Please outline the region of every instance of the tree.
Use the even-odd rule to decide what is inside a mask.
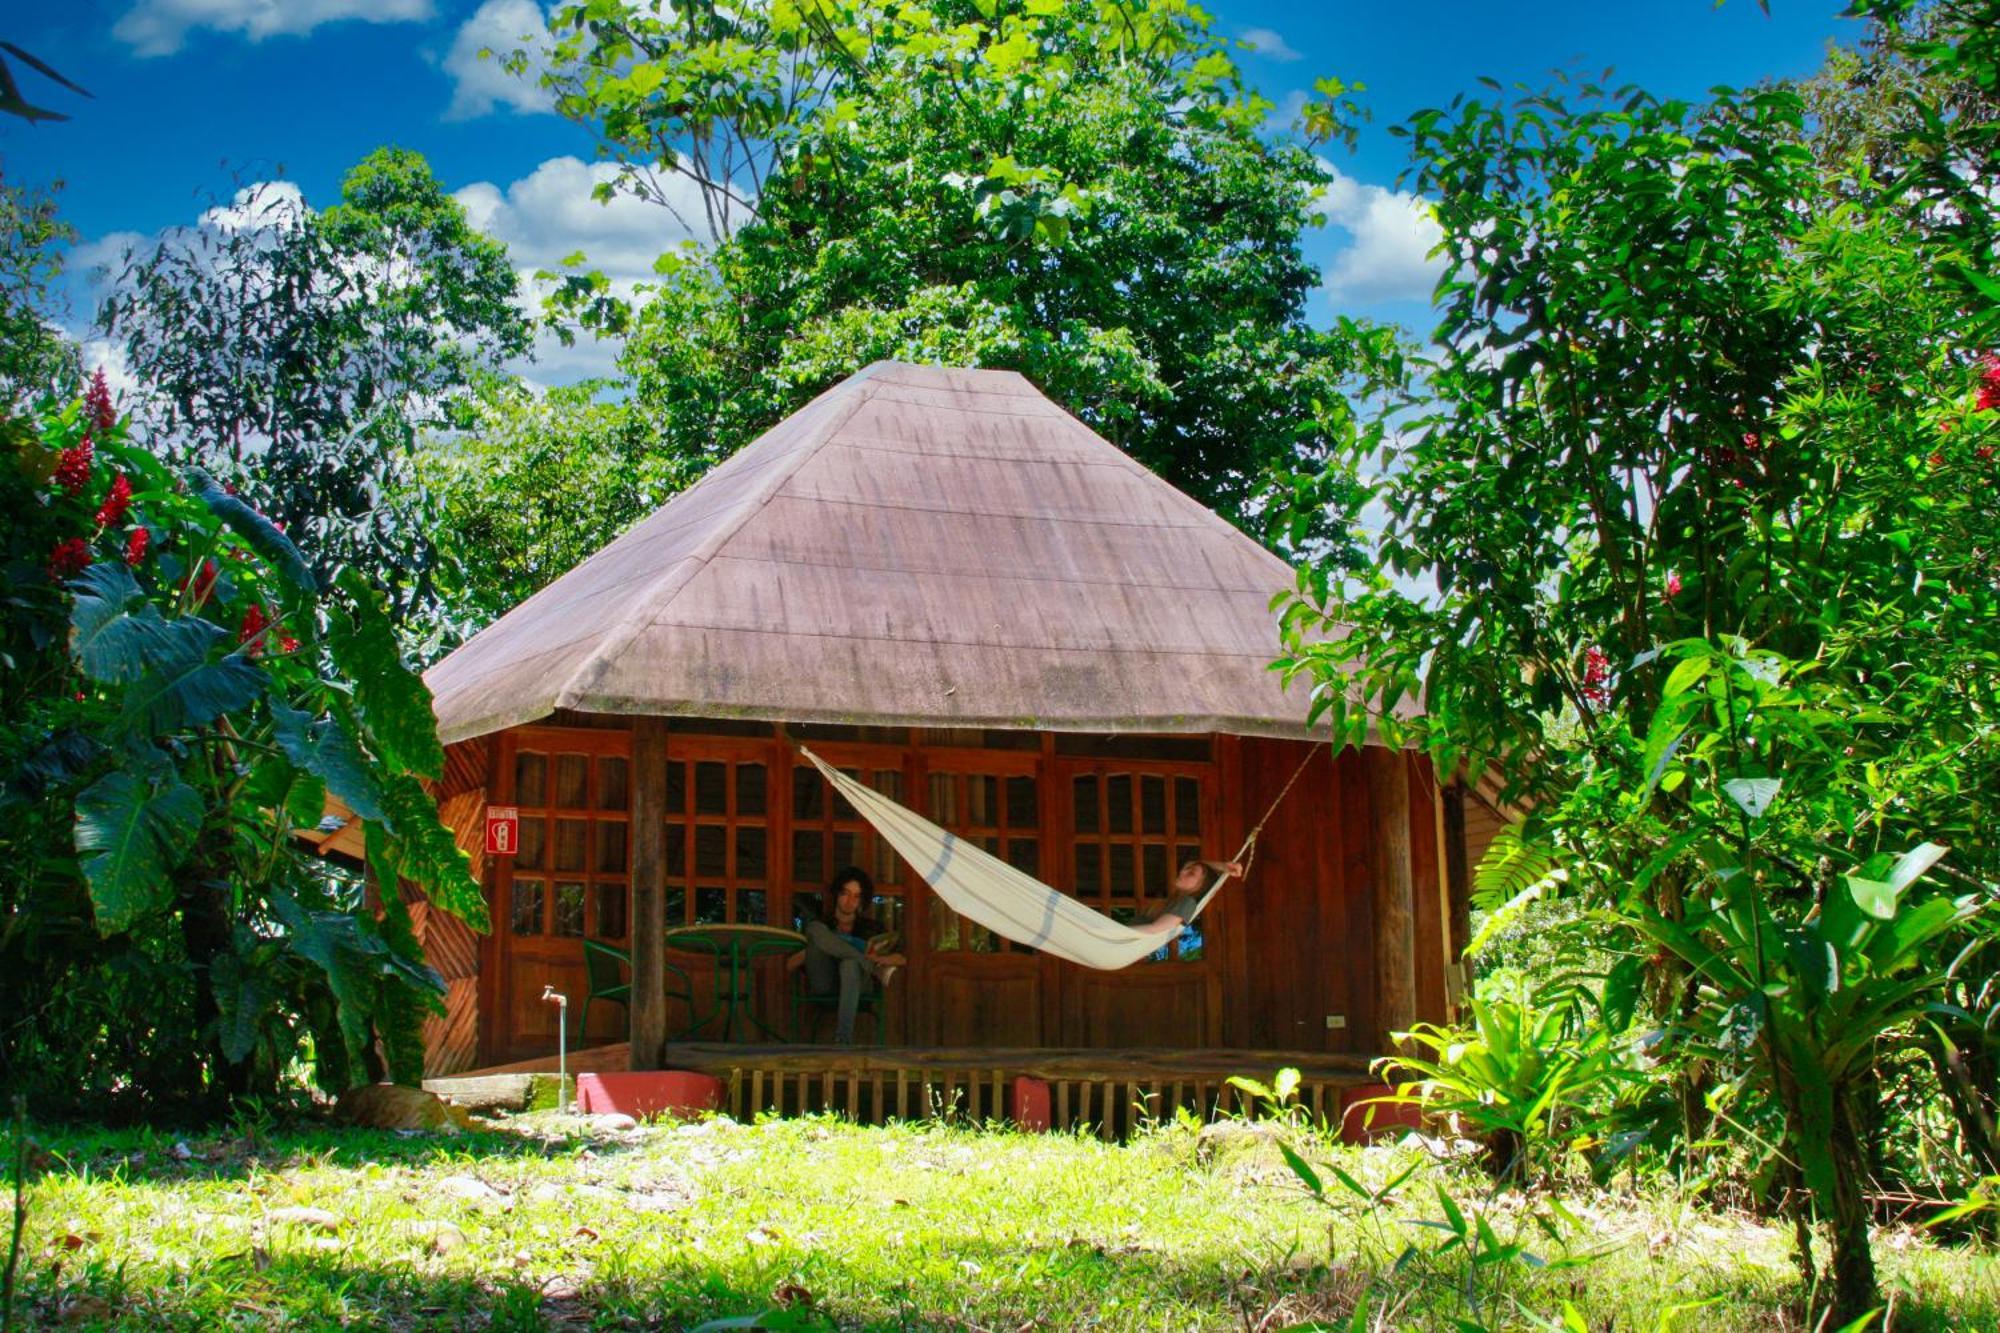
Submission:
[[[60,245],[74,241],[74,230],[60,220],[53,192],[39,192],[0,181],[0,411],[41,393],[79,387],[77,351],[53,325],[50,316],[51,288],[62,271]]]
[[[438,619],[431,648],[448,649],[590,556],[691,481],[690,470],[674,452],[662,448],[645,412],[628,398],[611,397],[611,386],[591,381],[537,393],[514,381],[495,381],[483,387],[462,430],[426,442],[414,466],[412,507],[421,504],[425,529],[440,554]]]
[[[396,885],[418,885],[436,906],[484,927],[480,890],[423,784],[443,767],[427,692],[399,656],[381,599],[353,569],[323,588],[284,533],[197,468],[179,478],[127,439],[100,376],[87,401],[44,412],[37,441],[9,450],[0,489],[13,522],[2,549],[11,597],[0,645],[8,668],[0,685],[0,854],[11,869],[0,890],[6,928],[0,935],[0,1069],[9,1085],[67,1113],[86,1097],[95,1114],[217,1112],[232,1098],[276,1093],[307,1050],[326,1091],[385,1074],[410,1083],[422,1076],[418,1028],[426,997],[443,986],[423,960]],[[330,870],[296,834],[318,828],[329,792],[362,818],[380,914],[364,899],[360,876]]]
[[[661,281],[633,316],[593,277],[571,273],[558,293],[588,326],[630,332],[621,364],[674,450],[703,465],[725,456],[836,380],[881,356],[1017,369],[1166,479],[1245,526],[1257,525],[1269,475],[1318,458],[1342,428],[1355,330],[1318,331],[1305,318],[1317,275],[1299,249],[1328,173],[1309,145],[1352,132],[1345,86],[1329,80],[1305,118],[1306,142],[1271,143],[1263,129],[1271,105],[1245,89],[1229,48],[1192,6],[1136,0],[952,0],[933,6],[811,3],[764,6],[577,4],[558,12],[550,83],[565,114],[593,128],[629,165],[622,186],[671,208],[706,243],[661,258]]]
[[[1406,129],[1457,272],[1440,289],[1436,355],[1378,366],[1398,435],[1372,496],[1387,516],[1376,576],[1310,571],[1287,615],[1297,645],[1291,668],[1316,680],[1320,713],[1355,744],[1372,728],[1428,747],[1442,771],[1496,767],[1535,811],[1514,844],[1521,901],[1548,890],[1560,865],[1598,943],[1645,961],[1654,1018],[1680,1073],[1683,1143],[1706,1138],[1708,1108],[1740,1089],[1734,1110],[1797,1166],[1800,1237],[1817,1220],[1833,1245],[1833,1309],[1853,1320],[1876,1302],[1865,1198],[1881,1062],[1917,1043],[1965,959],[1994,956],[1992,794],[2000,789],[1995,497],[2000,372],[1982,373],[1959,300],[1936,270],[1967,251],[1936,231],[1934,214],[1862,179],[1827,179],[1807,146],[1801,101],[1786,89],[1720,94],[1704,106],[1585,86],[1420,112]],[[1421,693],[1424,717],[1399,726],[1392,706]],[[1338,467],[1367,465],[1376,441],[1360,436]],[[1436,598],[1410,597],[1395,577],[1436,580]]]
[[[148,436],[171,462],[205,466],[300,540],[322,577],[362,564],[389,586],[398,618],[431,601],[434,554],[422,526],[383,502],[406,483],[409,454],[418,429],[450,421],[477,376],[528,350],[529,328],[514,304],[517,283],[503,246],[476,232],[416,153],[385,147],[347,174],[339,204],[316,215],[288,187],[254,186],[198,229],[171,234],[133,258],[99,318],[105,330],[123,339],[130,369],[141,387],[137,413]]]

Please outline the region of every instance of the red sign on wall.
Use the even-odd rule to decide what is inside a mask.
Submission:
[[[517,852],[519,843],[519,816],[518,807],[489,806],[486,813],[485,836],[485,852],[489,855],[512,855]]]

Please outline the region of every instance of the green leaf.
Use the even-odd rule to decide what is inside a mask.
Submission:
[[[199,794],[171,771],[158,793],[139,775],[121,768],[100,778],[77,797],[74,838],[101,934],[110,935],[128,928],[140,917],[171,902],[172,886],[168,876],[190,849],[205,814]]]
[[[1751,819],[1761,818],[1782,788],[1782,780],[1774,778],[1734,778],[1723,783],[1723,790],[1740,809]]]
[[[335,663],[353,685],[355,702],[371,746],[391,767],[434,779],[442,775],[444,763],[431,696],[420,677],[403,662],[392,625],[378,596],[359,572],[351,568],[341,571],[338,584],[351,603],[353,613],[336,615],[330,641]]]
[[[1289,1144],[1280,1140],[1279,1147],[1282,1155],[1293,1173],[1315,1197],[1324,1197],[1323,1183],[1315,1170]]]
[[[1686,693],[1710,670],[1711,662],[1707,656],[1696,656],[1681,661],[1668,676],[1663,689],[1663,698],[1670,699]]]
[[[238,497],[228,493],[203,468],[191,467],[184,471],[189,486],[212,512],[239,535],[287,581],[307,596],[317,596],[317,581],[296,546],[268,519]]]
[[[279,992],[260,972],[249,965],[238,952],[223,951],[210,962],[209,982],[218,1007],[218,1033],[225,1058],[233,1063],[245,1062],[256,1048],[264,1015],[281,998]]]
[[[392,838],[384,847],[397,875],[417,885],[430,901],[480,932],[489,929],[484,897],[478,882],[471,874],[469,859],[452,834],[439,820],[434,800],[415,776],[399,773],[383,785],[383,802]],[[371,828],[366,832],[372,839],[376,832]]]
[[[203,726],[250,703],[263,691],[267,678],[259,666],[240,651],[210,661],[208,652],[226,633],[206,620],[190,617],[168,622],[175,632],[163,642],[165,649],[125,691],[121,720],[130,731],[143,736],[155,736],[176,730]]]
[[[1877,879],[1862,875],[1845,876],[1850,895],[1863,912],[1879,920],[1890,920],[1895,916],[1900,895],[1946,854],[1946,849],[1936,844],[1926,842],[1907,852],[1889,867],[1885,878]],[[1885,858],[1877,858],[1871,865],[1880,865]]]
[[[272,700],[275,739],[288,760],[299,769],[323,781],[325,788],[362,819],[387,819],[381,786],[372,764],[338,718],[333,716],[314,724],[310,714]],[[316,825],[320,815],[316,812],[310,822]]]

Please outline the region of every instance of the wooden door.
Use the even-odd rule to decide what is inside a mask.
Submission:
[[[1037,1046],[1044,1040],[1047,968],[1037,952],[961,917],[928,892],[922,902],[921,966],[918,975],[922,1040],[940,1046]],[[1038,754],[938,749],[924,754],[920,810],[933,822],[1038,879],[1045,877],[1045,795]]]
[[[516,855],[493,857],[495,890],[491,955],[496,963],[490,997],[491,1035],[481,1034],[489,1058],[509,1061],[555,1051],[560,1009],[541,998],[547,985],[570,998],[570,1013],[580,1016],[587,991],[582,942],[586,936],[622,949],[628,948],[630,759],[628,733],[532,727],[505,732],[498,745],[495,803],[520,808],[520,843]],[[592,1014],[588,1041],[621,1040],[625,1035],[624,1011],[614,1005],[599,1005]]]
[[[1052,761],[1058,805],[1055,823],[1065,843],[1068,888],[1081,902],[1127,923],[1151,918],[1167,905],[1178,866],[1190,859],[1220,859],[1212,765],[1115,759]],[[1057,1043],[1065,1046],[1199,1048],[1221,1044],[1220,967],[1215,935],[1225,915],[1212,907],[1150,958],[1115,972],[1102,972],[1050,960],[1059,969]]]

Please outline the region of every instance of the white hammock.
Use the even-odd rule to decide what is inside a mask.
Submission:
[[[832,785],[877,830],[955,912],[1014,941],[1091,968],[1117,971],[1159,951],[1172,940],[1168,933],[1139,931],[1085,906],[863,785],[801,748]],[[1227,878],[1219,877],[1195,904],[1197,916]]]

